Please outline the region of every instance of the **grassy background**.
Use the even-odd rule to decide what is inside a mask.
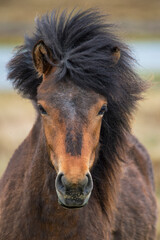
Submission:
[[[23,99],[14,92],[4,92],[0,91],[0,132],[0,175],[2,175],[7,165],[8,161],[17,147],[27,135],[32,126],[35,119],[35,112],[33,108],[31,103],[27,100]],[[145,146],[148,150],[152,158],[155,175],[156,189],[158,207],[160,208],[160,148],[160,126],[159,128],[160,120],[160,80],[160,76],[158,76],[153,78],[153,85],[151,89],[145,94],[145,99],[140,102],[138,110],[134,116],[133,120],[132,125],[133,132]],[[157,240],[160,239],[160,218],[157,225]]]
[[[94,8],[98,8],[104,13],[109,15],[108,20],[115,23],[118,26],[116,32],[117,30],[121,36],[128,38],[150,38],[154,39],[160,38],[160,1],[158,0],[103,0],[83,0],[79,1],[73,0],[61,0],[59,1],[53,0],[0,0],[0,42],[5,43],[23,41],[23,34],[32,32],[34,25],[33,23],[36,16],[40,16],[45,13],[49,12],[53,9],[57,9],[62,10],[66,8],[70,11],[74,8],[81,9]]]

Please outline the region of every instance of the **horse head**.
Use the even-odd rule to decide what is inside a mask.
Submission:
[[[44,132],[51,162],[57,174],[55,185],[60,204],[68,208],[81,207],[87,203],[92,191],[93,185],[92,177],[90,171],[94,164],[99,147],[100,132],[103,116],[107,111],[107,101],[105,97],[91,90],[83,89],[75,84],[70,79],[68,75],[62,81],[56,81],[56,74],[59,70],[57,65],[51,63],[55,61],[51,57],[50,49],[41,41],[35,45],[33,52],[34,65],[39,75],[42,75],[43,80],[38,88],[37,95],[37,100],[38,110],[42,118]]]

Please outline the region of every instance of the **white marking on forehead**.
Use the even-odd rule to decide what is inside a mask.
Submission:
[[[70,92],[69,95],[70,99],[71,97],[72,99],[73,93]]]

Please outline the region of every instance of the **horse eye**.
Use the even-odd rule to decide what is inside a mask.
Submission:
[[[38,104],[38,108],[40,112],[42,115],[46,115],[47,113],[45,109],[43,108],[41,104]]]
[[[107,105],[103,105],[99,112],[98,111],[98,115],[103,115],[106,111],[107,113]]]

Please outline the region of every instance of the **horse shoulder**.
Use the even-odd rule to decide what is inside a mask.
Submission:
[[[128,153],[128,158],[132,160],[133,163],[137,168],[141,175],[144,179],[146,181],[147,185],[150,185],[154,190],[154,176],[153,172],[152,163],[149,155],[147,151],[144,146],[140,143],[136,137],[132,136],[130,136],[129,143],[130,147]]]
[[[34,126],[30,133],[27,137],[17,149],[10,160],[6,170],[3,175],[0,181],[0,239],[4,237],[4,239],[12,239],[12,232],[14,227],[12,223],[16,224],[19,220],[15,220],[18,212],[20,211],[23,199],[23,195],[25,182],[27,171],[28,170],[32,160],[34,152],[35,145],[37,144],[35,140],[36,136],[35,128]]]
[[[155,232],[157,215],[156,208],[156,202],[154,188],[154,183],[152,166],[150,158],[147,152],[141,143],[133,136],[129,136],[129,149],[126,162],[123,163],[123,173],[120,181],[120,185],[115,214],[115,220],[112,235],[113,240],[121,239],[125,240],[140,239],[155,239]]]

